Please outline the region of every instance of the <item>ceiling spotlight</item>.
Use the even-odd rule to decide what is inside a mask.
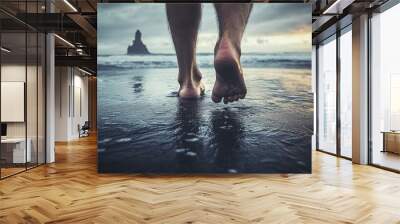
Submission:
[[[10,53],[12,51],[4,47],[1,47],[1,49],[0,47],[1,51],[3,51],[7,53]]]
[[[78,11],[68,0],[64,0],[64,3],[68,5],[74,12],[78,12]]]
[[[79,48],[77,48],[76,51],[78,54],[79,55],[83,55],[83,49]]]

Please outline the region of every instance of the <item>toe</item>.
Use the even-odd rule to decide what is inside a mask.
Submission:
[[[224,104],[227,104],[228,102],[228,98],[226,97],[225,96],[223,100]]]

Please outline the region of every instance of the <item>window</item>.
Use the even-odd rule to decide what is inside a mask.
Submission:
[[[340,123],[340,141],[341,145],[340,150],[341,156],[352,158],[352,38],[351,25],[345,30],[343,31],[340,37]]]
[[[318,106],[318,149],[332,153],[336,153],[336,90],[336,39],[333,37],[325,43],[319,45],[318,50]]]
[[[371,106],[370,117],[371,122],[370,129],[372,145],[370,153],[372,165],[373,164],[396,170],[400,170],[400,103],[400,64],[398,60],[398,52],[400,52],[400,45],[398,41],[400,37],[398,30],[398,23],[400,20],[400,5],[397,5],[379,14],[374,14],[371,20],[371,61],[372,70],[371,73],[371,93],[370,102]]]

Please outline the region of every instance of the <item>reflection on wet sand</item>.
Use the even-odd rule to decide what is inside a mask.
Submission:
[[[137,69],[104,74],[99,79],[99,147],[99,168],[101,172],[209,173],[264,173],[279,172],[302,173],[311,171],[310,144],[312,129],[312,115],[313,101],[310,83],[311,78],[308,70],[294,69],[246,69],[246,84],[248,88],[248,94],[244,100],[228,105],[212,103],[210,97],[215,75],[213,69],[202,69],[206,91],[205,97],[198,100],[182,100],[177,97],[176,69]]]
[[[200,100],[190,100],[178,99],[177,102],[176,127],[173,128],[176,130],[176,147],[175,151],[177,160],[179,164],[181,170],[185,172],[192,170],[195,163],[201,152],[203,147],[203,143],[199,132],[201,123],[200,124],[199,106]]]
[[[218,168],[226,171],[232,173],[238,172],[238,162],[240,159],[241,143],[244,132],[241,122],[239,118],[236,113],[238,113],[230,111],[227,107],[222,110],[215,110],[213,111],[210,119],[212,132],[211,136],[211,142],[215,147],[216,150],[215,163]]]
[[[218,171],[235,173],[238,172],[237,167],[238,165],[241,142],[243,135],[243,128],[239,118],[236,113],[228,108],[218,109],[211,112],[211,118],[207,121],[202,121],[199,113],[200,101],[196,100],[184,100],[180,99],[177,104],[176,127],[173,128],[176,130],[176,147],[175,151],[177,160],[182,171],[194,171],[198,158],[207,158]],[[207,134],[211,138],[204,140],[203,134],[200,129],[203,126],[211,127]],[[209,124],[205,124],[201,122],[209,122]]]

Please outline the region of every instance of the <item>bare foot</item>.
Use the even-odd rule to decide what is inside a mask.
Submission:
[[[215,50],[215,54],[214,65],[216,72],[216,79],[212,93],[212,100],[217,103],[221,101],[222,99],[225,104],[229,102],[237,101],[239,99],[243,99],[247,92],[240,63],[240,51],[238,47],[235,47],[233,43],[227,38],[222,37],[217,43]]]
[[[194,68],[190,77],[192,77],[192,80],[179,80],[180,86],[178,94],[179,98],[192,99],[198,98],[204,95],[205,87],[203,83],[201,81],[202,76],[200,72],[197,67],[194,67]],[[183,75],[179,75],[179,77],[189,77],[184,75]]]

